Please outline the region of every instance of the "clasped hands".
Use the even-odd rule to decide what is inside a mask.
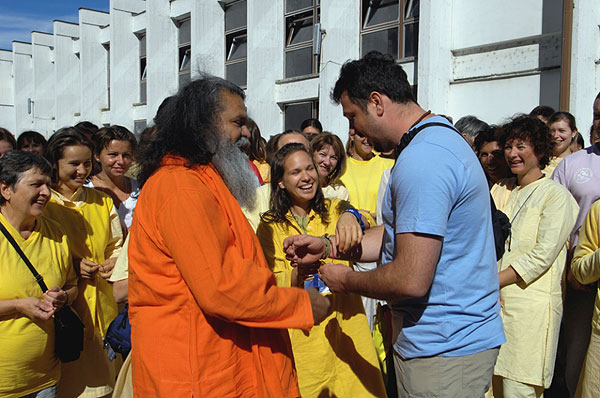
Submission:
[[[324,238],[307,235],[297,235],[286,238],[283,244],[286,257],[290,262],[293,267],[298,267],[298,276],[313,274],[317,272],[320,278],[329,288],[332,292],[341,293],[347,293],[344,283],[348,274],[352,272],[351,268],[345,265],[331,262],[326,264],[320,265],[325,248]]]
[[[20,312],[32,320],[48,320],[57,311],[67,303],[67,295],[64,290],[56,286],[55,286],[44,292],[42,300],[35,297],[28,297],[19,300],[17,307],[19,312]]]
[[[74,263],[75,268],[79,270],[79,274],[82,279],[94,279],[97,272],[103,279],[108,280],[112,274],[116,262],[116,258],[110,258],[102,264],[97,263],[87,259],[82,259],[78,261],[75,260]]]

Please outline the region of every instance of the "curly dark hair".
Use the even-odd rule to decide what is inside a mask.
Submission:
[[[285,160],[291,155],[297,152],[303,152],[307,154],[312,162],[312,156],[303,144],[295,143],[290,143],[281,148],[275,155],[271,163],[271,183],[270,209],[261,216],[261,220],[266,223],[282,222],[291,225],[290,221],[286,217],[292,206],[292,201],[290,196],[287,191],[279,187],[279,183],[283,178],[285,172],[284,167]],[[316,212],[320,217],[323,223],[329,224],[328,210],[329,202],[325,200],[317,177],[316,183],[318,188],[314,197],[310,202],[310,209]]]
[[[50,137],[44,155],[45,158],[49,161],[53,168],[51,177],[53,183],[57,183],[58,179],[58,162],[63,156],[64,148],[71,146],[87,146],[93,155],[94,149],[94,145],[77,127],[65,127],[60,129]],[[89,160],[93,160],[91,156]]]
[[[346,92],[352,102],[358,105],[366,112],[366,106],[371,92],[376,91],[386,95],[394,102],[404,104],[412,102],[417,103],[408,80],[407,75],[401,66],[396,64],[392,56],[375,51],[371,51],[360,59],[346,62],[341,68],[340,75],[331,94],[332,99],[336,104],[340,103],[342,94]]]
[[[539,162],[539,166],[542,170],[548,165],[553,153],[554,141],[546,124],[537,118],[527,115],[518,115],[499,129],[498,128],[496,137],[500,147],[503,148],[507,142],[515,139],[519,139],[530,144],[533,148],[534,154],[540,158]]]
[[[140,169],[138,176],[139,185],[143,186],[148,179],[159,167],[164,156],[168,154],[178,155],[186,159],[188,168],[200,164],[209,164],[218,147],[220,133],[218,128],[220,113],[223,108],[221,97],[221,92],[228,92],[245,99],[245,94],[237,85],[220,78],[208,75],[204,75],[180,89],[178,93],[167,101],[155,117],[155,121],[157,129],[149,145],[142,148],[139,161]]]
[[[499,133],[500,127],[495,125],[490,125],[482,131],[475,137],[474,142],[474,146],[478,157],[482,147],[485,143],[497,141],[496,137]]]
[[[323,148],[324,146],[328,145],[332,147],[338,159],[336,166],[329,174],[327,177],[328,182],[336,181],[341,175],[343,175],[346,169],[346,155],[344,145],[339,137],[327,131],[325,131],[315,137],[311,142],[311,151],[313,154]]]

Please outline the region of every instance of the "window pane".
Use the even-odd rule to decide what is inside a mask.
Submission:
[[[304,13],[298,16],[292,17],[288,17],[286,20],[287,32],[287,36],[286,41],[287,45],[292,45],[310,41],[312,41],[313,33],[313,23],[312,12]]]
[[[146,56],[146,36],[145,34],[141,36],[140,35],[139,44],[139,49],[140,57]]]
[[[363,28],[367,28],[376,25],[393,21],[397,21],[399,17],[399,0],[363,0]]]
[[[247,56],[247,37],[244,30],[241,35],[237,34],[228,35],[226,39],[227,41],[227,56],[226,60],[229,61],[242,58]]]
[[[361,56],[363,56],[369,52],[375,50],[385,54],[391,54],[396,60],[398,57],[398,35],[399,31],[397,27],[389,29],[365,34],[362,35],[361,52]]]
[[[140,58],[140,79],[143,80],[146,78],[146,72],[147,66],[146,57],[142,58]]]
[[[410,57],[417,56],[418,50],[418,22],[408,24],[404,26],[404,57]]]
[[[312,47],[309,47],[300,49],[286,52],[285,76],[286,78],[305,75],[312,74],[313,72],[313,62]]]
[[[178,30],[178,35],[179,45],[187,44],[190,43],[191,39],[191,21],[190,19],[186,19],[180,23]]]
[[[190,46],[185,46],[187,47],[180,47],[179,50],[179,71],[181,71],[190,70],[191,60],[191,50]]]
[[[179,74],[179,88],[181,88],[188,84],[191,80],[191,73],[189,72],[185,73],[183,73]]]
[[[140,97],[139,102],[142,103],[146,103],[147,99],[146,93],[147,95],[146,88],[146,82],[140,82]]]
[[[419,0],[405,0],[405,20],[406,20],[414,18],[418,18],[419,14]]]
[[[147,121],[145,120],[138,120],[134,121],[134,133],[138,139],[138,141],[141,134],[147,126]]]
[[[227,7],[225,11],[225,30],[227,31],[244,27],[246,26],[247,22],[246,1],[242,1],[231,5]]]
[[[292,104],[284,106],[284,118],[285,130],[292,129],[299,129],[302,122],[305,120],[313,117],[312,112],[312,102],[306,102],[304,103]]]
[[[247,82],[247,78],[246,61],[236,63],[227,65],[226,66],[226,79],[231,82],[241,87],[246,86]]]
[[[286,3],[286,8],[285,12],[288,13],[296,11],[305,8],[313,6],[314,2],[314,0],[286,0],[285,5]]]

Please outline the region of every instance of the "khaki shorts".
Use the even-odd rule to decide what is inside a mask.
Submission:
[[[398,398],[426,397],[435,398],[440,397],[483,398],[490,385],[499,349],[495,348],[475,354],[455,357],[446,357],[438,356],[422,358],[404,359],[394,351],[394,360],[398,393]]]

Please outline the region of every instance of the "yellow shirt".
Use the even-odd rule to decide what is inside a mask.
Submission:
[[[375,156],[367,161],[360,161],[350,157],[347,158],[347,162],[346,171],[339,181],[347,188],[349,195],[350,203],[358,209],[363,209],[375,214],[377,210],[377,196],[382,175],[385,170],[393,167],[395,160],[383,158],[379,156]]]
[[[593,203],[586,217],[583,225],[580,231],[578,244],[575,250],[571,266],[572,271],[576,279],[583,284],[588,284],[600,280],[600,200]],[[595,331],[600,332],[600,284],[596,297],[592,326]]]
[[[511,236],[507,239],[505,255],[498,263],[499,272],[511,266],[523,280],[504,287],[499,291],[503,306],[501,311],[507,342],[501,346],[494,374],[520,382],[548,388],[552,381],[562,310],[562,293],[564,286],[564,266],[566,258],[566,242],[575,222],[578,211],[578,206],[571,194],[561,185],[548,178],[542,178],[522,188],[516,184],[516,178],[502,180],[493,186],[491,192],[497,208],[505,213],[511,222]]]
[[[288,329],[298,375],[298,382],[301,394],[304,398],[325,396],[346,397],[385,397],[386,395],[376,354],[360,296],[355,294],[330,294],[332,301],[332,313],[320,324],[313,327],[309,333],[294,329]],[[303,233],[301,228],[289,212],[288,219],[292,225],[281,223],[260,223],[257,234],[269,266],[275,275],[278,286],[291,287],[291,265],[285,258],[283,250],[283,241],[286,237]],[[333,235],[340,214],[337,210],[342,201],[338,199],[326,200],[329,210],[329,224],[324,224],[319,216],[311,210],[306,228],[308,234],[318,236],[328,233]]]
[[[53,319],[34,322],[22,314],[15,314],[0,316],[0,396],[5,398],[20,397],[56,384],[60,376],[60,363],[54,352],[54,326]],[[77,285],[77,277],[73,268],[67,238],[62,228],[55,222],[43,216],[37,219],[34,232],[25,240],[0,213],[0,222],[4,225],[44,280],[48,288],[56,286],[61,288],[68,285]],[[30,297],[43,298],[42,291],[32,274],[10,243],[1,234],[0,243],[0,300],[7,300]]]
[[[554,171],[558,165],[564,158],[556,157],[552,156],[554,157],[551,157],[549,163],[542,171],[543,172],[545,177],[550,179]]]
[[[117,365],[115,361],[109,362],[103,346],[103,338],[110,323],[118,313],[118,308],[112,293],[112,286],[97,273],[93,280],[79,279],[79,294],[73,305],[85,325],[84,340],[84,349],[80,358],[76,361],[62,365],[63,376],[58,387],[58,397],[78,396],[84,391],[87,396],[102,396],[111,392],[116,378]],[[119,218],[110,196],[91,188],[80,187],[70,199],[53,190],[51,200],[44,212],[46,216],[59,222],[65,230],[69,239],[71,252],[74,259],[84,258],[102,265],[107,259],[119,256],[122,240],[122,234]]]

